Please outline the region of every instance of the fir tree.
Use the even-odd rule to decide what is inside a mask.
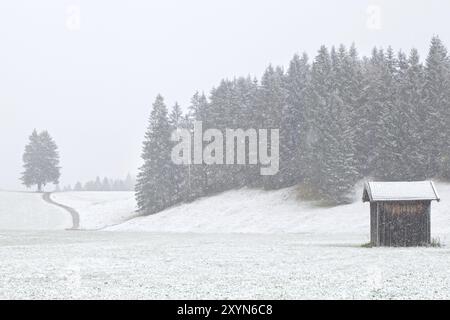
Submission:
[[[339,60],[334,47],[329,54],[327,48],[323,46],[315,60],[312,67],[311,81],[309,89],[309,100],[311,111],[310,156],[308,183],[323,199],[336,203],[346,202],[356,180],[357,174],[355,160],[355,154],[353,142],[353,133],[350,124],[351,119],[349,111],[342,98],[337,81],[340,77]]]
[[[185,200],[191,201],[205,194],[206,190],[209,188],[213,189],[212,185],[208,185],[211,181],[208,176],[213,170],[218,169],[214,166],[207,166],[204,162],[197,164],[193,163],[185,166],[185,170],[186,178],[184,186],[185,190]],[[194,129],[193,125],[194,121],[201,121],[203,124],[202,128],[203,132],[210,126],[213,127],[212,122],[214,118],[210,115],[209,119],[207,113],[209,112],[210,105],[204,93],[196,92],[191,99],[188,109],[188,113],[181,124],[183,128],[188,130],[193,133]],[[192,142],[192,154],[193,154],[194,145]]]
[[[288,92],[285,73],[281,67],[274,68],[270,65],[266,70],[262,78],[259,90],[257,103],[259,115],[256,119],[259,122],[257,128],[263,128],[268,130],[272,129],[276,129],[280,130],[282,123],[283,110],[285,110],[288,104]],[[281,139],[279,152],[282,157],[280,160],[280,165],[279,172],[273,176],[261,176],[261,186],[268,189],[280,188],[288,184],[284,180],[287,176],[285,169],[289,160],[283,156],[288,147],[287,143],[288,137]],[[271,144],[269,141],[268,145],[268,149],[271,150]]]
[[[179,104],[177,103],[175,103],[169,116],[169,123],[172,127],[173,128],[179,128],[181,124],[183,115],[183,113]]]
[[[171,174],[173,178],[174,187],[172,201],[176,203],[177,202],[186,201],[188,193],[187,183],[189,171],[188,165],[176,165],[171,166]],[[178,103],[175,103],[169,116],[169,123],[171,131],[183,129],[183,114],[181,109]],[[172,147],[176,145],[179,141],[174,141],[176,142],[172,142]]]
[[[142,156],[144,163],[139,171],[136,189],[136,198],[139,210],[144,214],[152,214],[165,208],[171,204],[172,196],[174,189],[173,178],[171,175],[172,162],[171,161],[171,143],[170,138],[171,132],[168,117],[168,112],[162,96],[158,95],[153,105],[153,109],[150,116],[148,129],[145,136]]]
[[[426,160],[427,172],[427,177],[435,177],[443,173],[446,162],[450,161],[449,153],[450,114],[450,74],[449,59],[447,50],[438,37],[433,37],[428,56],[426,60],[425,71],[424,101],[426,114],[425,123],[424,136],[427,147],[427,156]]]
[[[424,84],[424,71],[417,50],[412,49],[408,58],[399,53],[399,75],[397,81],[398,88],[397,93],[398,114],[396,118],[396,125],[401,132],[399,132],[399,150],[400,156],[397,163],[398,178],[404,180],[422,180],[426,178],[426,168],[424,165],[426,162],[426,147],[423,142],[425,126],[424,128],[426,114],[424,112],[423,90]]]
[[[102,191],[102,183],[100,179],[101,178],[97,176],[95,181],[94,184],[94,191]]]
[[[101,187],[101,191],[111,191],[111,187],[109,179],[105,177],[102,182]]]
[[[367,166],[369,169],[365,174],[370,174],[379,179],[387,180],[391,180],[395,171],[392,165],[392,159],[400,156],[395,153],[398,148],[395,147],[397,138],[395,131],[393,118],[396,111],[395,106],[396,91],[395,86],[395,68],[396,62],[390,49],[387,54],[381,49],[374,48],[368,67],[368,76],[366,90],[366,103],[364,110],[366,113],[367,120],[365,133],[363,138],[366,146],[367,158]]]
[[[310,73],[310,67],[307,55],[303,53],[302,57],[295,54],[290,63],[286,78],[286,85],[288,92],[286,104],[282,111],[281,138],[283,148],[282,157],[282,169],[283,181],[286,186],[303,181],[307,172],[307,164],[306,160],[307,148],[307,135],[309,126],[307,114],[307,90]]]
[[[74,187],[74,191],[79,191],[77,192],[82,191],[83,191],[83,187],[81,183],[82,182],[77,182]]]
[[[21,179],[24,185],[28,188],[36,184],[38,192],[41,192],[43,187],[49,183],[58,184],[60,176],[59,158],[58,149],[56,144],[47,131],[43,131],[39,135],[35,129],[29,139],[29,143],[25,148],[25,152],[23,156],[24,166],[25,170],[22,174],[22,178]]]
[[[126,191],[130,191],[134,190],[135,184],[135,180],[130,173],[128,173],[125,179],[125,185]]]

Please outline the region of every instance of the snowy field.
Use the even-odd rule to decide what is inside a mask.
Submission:
[[[358,247],[363,239],[350,234],[335,236],[308,234],[274,234],[266,235],[244,234],[134,233],[54,231],[50,232],[0,232],[0,298],[60,299],[64,298],[111,299],[118,298],[157,299],[211,299],[215,298],[244,299],[316,299],[321,298],[354,299],[395,299],[450,298],[450,249],[446,248],[382,248],[364,248]]]
[[[296,187],[274,191],[267,191],[256,189],[244,189],[228,191],[214,196],[203,198],[193,202],[172,207],[160,213],[145,217],[139,217],[122,224],[106,229],[113,231],[137,231],[170,232],[245,233],[324,232],[335,232],[340,230],[344,231],[348,228],[347,224],[351,222],[353,231],[364,233],[368,227],[367,208],[360,200],[351,205],[331,208],[318,207],[306,202],[300,201],[297,197]]]
[[[265,299],[417,299],[450,299],[450,184],[435,184],[443,201],[432,204],[432,236],[441,238],[442,248],[364,248],[360,246],[369,241],[369,205],[361,203],[358,191],[356,203],[335,207],[320,207],[298,200],[295,187],[271,192],[248,189],[231,191],[171,208],[159,214],[129,220],[122,224],[111,226],[133,216],[135,206],[132,193],[68,193],[52,194],[52,200],[73,207],[79,212],[81,226],[85,229],[96,229],[108,226],[107,231],[64,231],[72,225],[70,215],[62,209],[45,203],[38,194],[0,192],[0,299],[46,298],[57,299],[67,298],[108,299],[123,298],[152,299],[217,298],[234,299],[258,298]]]
[[[112,231],[148,231],[157,232],[236,233],[308,233],[325,235],[347,233],[361,236],[366,243],[369,239],[369,204],[361,202],[362,194],[362,186],[357,188],[352,204],[333,207],[323,207],[311,202],[306,202],[298,199],[298,193],[295,187],[272,191],[255,190],[251,189],[232,190],[215,196],[200,199],[191,203],[175,206],[157,214],[145,217],[139,217],[106,229]],[[443,242],[450,241],[450,184],[437,183],[436,187],[443,201],[432,203],[432,235],[439,238]]]
[[[42,199],[42,195],[37,193],[17,192],[0,192],[0,230],[56,230],[70,228],[72,225],[72,219],[64,210],[46,203]]]
[[[80,219],[80,228],[92,230],[99,229],[117,224],[136,216],[135,212],[136,210],[134,192],[68,192],[66,193],[56,193],[52,194],[52,199],[57,202],[75,209],[79,213]]]

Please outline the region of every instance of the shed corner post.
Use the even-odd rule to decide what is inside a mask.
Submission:
[[[376,211],[376,242],[376,246],[380,246],[380,220],[379,207],[378,203],[375,203]]]
[[[426,213],[427,229],[426,231],[427,235],[426,241],[427,239],[427,244],[431,244],[431,202],[432,201],[428,202]]]

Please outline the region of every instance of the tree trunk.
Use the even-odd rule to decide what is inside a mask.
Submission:
[[[38,192],[42,192],[42,184],[39,183],[38,186]]]

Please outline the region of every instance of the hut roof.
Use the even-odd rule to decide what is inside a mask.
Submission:
[[[364,186],[363,197],[363,202],[390,201],[403,201],[426,200],[435,200],[440,201],[437,191],[432,181],[414,181],[410,182],[366,182]]]

